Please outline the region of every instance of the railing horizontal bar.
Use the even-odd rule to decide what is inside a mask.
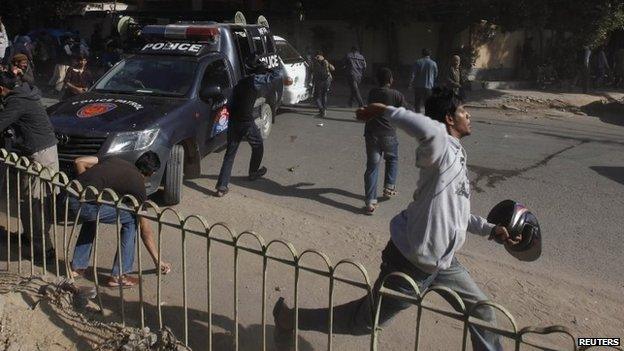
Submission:
[[[385,296],[412,303],[415,305],[420,305],[423,309],[460,321],[465,321],[465,315],[454,310],[442,309],[433,305],[432,303],[425,301],[421,301],[420,296],[413,296],[404,294],[384,287],[380,289],[380,293]],[[514,339],[517,337],[516,333],[505,329],[501,329],[493,326],[487,322],[475,317],[469,316],[469,324],[485,329],[509,338]]]

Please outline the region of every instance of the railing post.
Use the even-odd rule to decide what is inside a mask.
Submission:
[[[6,230],[7,240],[7,272],[10,271],[10,267],[11,257],[10,253],[11,245],[10,239],[11,233],[11,225],[10,206],[11,208],[10,199],[10,175],[9,171],[10,169],[5,162],[4,167],[5,165],[6,193],[6,216],[7,226]],[[18,273],[21,274],[21,254],[19,258],[18,265]],[[17,250],[21,251],[21,247]],[[18,231],[18,238],[19,236],[19,229]],[[18,241],[22,241],[19,238]]]

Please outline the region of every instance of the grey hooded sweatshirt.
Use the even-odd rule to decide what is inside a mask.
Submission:
[[[3,105],[4,109],[0,109],[0,131],[4,130],[10,126],[14,127],[21,138],[21,142],[17,145],[26,156],[53,146],[57,144],[57,140],[55,136],[54,131],[46,111],[40,102],[41,96],[39,89],[31,87],[29,84],[25,83],[16,88],[8,95],[4,98]]]
[[[390,227],[392,241],[402,254],[406,258],[421,270],[430,273],[448,268],[455,253],[463,245],[467,231],[484,236],[489,235],[494,226],[483,218],[470,214],[470,191],[467,173],[466,154],[458,139],[448,134],[445,125],[430,118],[403,108],[388,107],[384,115],[397,127],[416,139],[420,144],[416,151],[416,165],[420,170],[417,189],[413,196],[413,200],[406,209],[391,220]]]

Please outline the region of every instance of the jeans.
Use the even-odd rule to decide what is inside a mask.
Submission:
[[[80,212],[80,218],[83,222],[77,241],[73,256],[72,269],[84,269],[88,267],[91,250],[96,230],[96,223],[98,207],[100,207],[99,219],[100,223],[113,224],[117,224],[117,209],[108,205],[100,205],[89,203],[84,203]],[[137,233],[136,226],[136,216],[128,211],[119,211],[119,215],[121,227],[121,254],[123,270],[123,275],[132,271]],[[119,252],[116,252],[113,263],[112,276],[119,276]],[[69,205],[72,211],[77,214],[80,207],[80,202],[75,198],[69,198]]]
[[[325,111],[327,108],[328,95],[331,83],[331,79],[324,80],[319,80],[315,81],[314,86],[314,100],[317,106],[320,111]]]
[[[419,88],[417,87],[415,88],[414,89],[414,111],[418,113],[421,113],[421,107],[425,105],[427,99],[431,96],[432,92],[432,89],[423,88]]]
[[[396,181],[398,170],[398,141],[396,136],[383,136],[365,135],[366,145],[367,164],[364,176],[365,188],[366,205],[377,203],[377,185],[379,165],[382,155],[385,160],[385,169],[384,188],[395,189]]]
[[[45,181],[40,183],[43,185],[44,195],[43,200],[41,197],[41,187],[36,176],[31,176],[32,206],[30,206],[29,199],[28,175],[24,172],[21,172],[20,188],[21,194],[21,220],[24,231],[28,239],[33,238],[33,248],[36,255],[40,253],[43,248],[44,242],[46,250],[53,249],[53,245],[50,235],[50,231],[52,223],[52,209],[50,188],[45,185]],[[31,161],[35,161],[48,168],[52,172],[51,177],[59,170],[58,154],[56,145],[34,153],[28,157]],[[44,220],[42,224],[42,213],[44,216]]]
[[[487,296],[483,293],[470,276],[468,271],[454,258],[449,268],[430,274],[420,270],[404,257],[391,241],[382,252],[381,272],[373,287],[373,301],[377,302],[379,298],[378,292],[385,276],[393,272],[402,272],[410,276],[418,285],[421,292],[433,284],[445,286],[456,292],[464,301],[468,310],[478,301],[487,300]],[[374,309],[371,309],[370,296],[365,297],[334,307],[333,332],[339,334],[361,335],[370,334],[373,326]],[[299,309],[299,330],[313,330],[327,332],[328,308],[321,309]],[[469,326],[473,350],[478,351],[486,351],[502,350],[500,336],[496,334],[474,326]],[[379,318],[379,325],[383,327],[388,326],[393,318],[401,311],[410,307],[414,304],[385,296],[382,302]],[[404,279],[392,277],[386,280],[385,287],[406,294],[414,295],[415,293]],[[473,316],[495,325],[495,311],[489,307],[482,307],[473,312]],[[449,296],[443,296],[456,310],[460,309]]]
[[[216,188],[220,190],[226,189],[230,181],[233,164],[239,145],[243,138],[246,138],[252,149],[252,152],[249,167],[249,173],[250,175],[259,170],[263,157],[263,140],[259,130],[254,122],[242,124],[230,124],[227,133],[227,148],[225,153]]]
[[[350,108],[352,105],[354,100],[358,103],[359,107],[363,107],[364,103],[359,90],[359,80],[355,78],[349,76],[348,81],[350,91],[349,104]]]

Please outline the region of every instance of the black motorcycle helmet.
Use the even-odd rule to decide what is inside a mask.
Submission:
[[[513,256],[522,261],[535,261],[541,256],[541,231],[537,217],[523,205],[513,200],[504,200],[497,204],[488,214],[487,219],[489,223],[506,227],[511,237],[516,240],[521,238],[520,243],[513,245],[505,244],[506,250]]]

